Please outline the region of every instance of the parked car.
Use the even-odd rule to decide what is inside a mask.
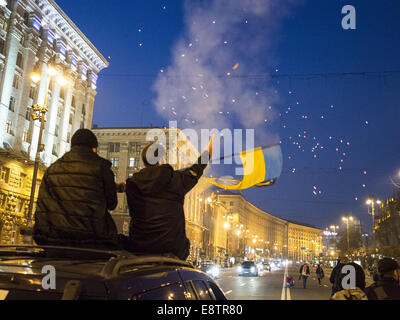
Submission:
[[[206,273],[215,279],[216,279],[219,277],[220,271],[220,266],[217,264],[211,261],[205,261],[207,262],[203,262],[200,266],[200,270]]]
[[[258,269],[254,261],[245,261],[239,266],[238,273],[239,276],[248,275],[254,276],[258,276]]]
[[[0,298],[4,300],[55,300],[59,299],[70,300],[202,300],[226,300],[225,295],[218,285],[209,275],[196,269],[188,263],[167,255],[134,255],[125,251],[108,251],[62,247],[44,246],[0,246]],[[41,282],[47,283],[51,268],[55,270],[55,289],[47,288]]]

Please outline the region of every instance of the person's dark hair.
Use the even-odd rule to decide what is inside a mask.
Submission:
[[[85,146],[91,148],[97,148],[98,146],[98,142],[97,138],[91,130],[87,129],[80,129],[76,131],[72,137],[71,142],[71,146]]]
[[[143,162],[146,167],[155,166],[159,164],[159,160],[166,154],[165,148],[159,143],[155,142],[151,142],[153,143],[148,144],[142,151],[141,157]]]

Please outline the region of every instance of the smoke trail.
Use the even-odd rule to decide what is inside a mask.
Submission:
[[[168,119],[178,120],[178,126],[182,128],[190,127],[195,129],[208,128],[231,128],[235,125],[245,128],[263,128],[256,135],[265,133],[266,124],[276,117],[268,107],[277,100],[272,93],[272,88],[264,80],[262,92],[258,92],[254,84],[248,79],[242,79],[239,75],[256,73],[260,66],[260,55],[263,55],[265,62],[265,51],[271,43],[271,39],[277,23],[287,10],[288,6],[283,6],[281,1],[265,0],[219,0],[197,1],[185,1],[185,33],[174,47],[172,64],[160,74],[154,85],[157,95],[155,103],[158,112]]]

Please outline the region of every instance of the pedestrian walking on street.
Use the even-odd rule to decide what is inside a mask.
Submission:
[[[318,280],[319,286],[322,286],[321,281],[324,277],[324,272],[322,266],[319,264],[318,263],[316,271],[316,275]]]
[[[378,274],[379,280],[372,285],[365,289],[369,300],[400,300],[400,270],[399,266],[396,260],[389,258],[382,258],[378,263]]]
[[[300,274],[299,279],[301,278],[303,281],[303,289],[306,289],[307,281],[308,277],[310,274],[310,269],[307,263],[305,261],[302,266],[300,268],[299,272]]]

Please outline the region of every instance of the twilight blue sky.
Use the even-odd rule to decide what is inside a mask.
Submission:
[[[399,120],[400,82],[400,2],[385,0],[318,1],[314,0],[291,1],[291,6],[285,6],[290,1],[254,0],[254,2],[272,2],[285,4],[266,17],[275,23],[263,24],[259,16],[226,34],[231,52],[239,52],[230,65],[240,62],[237,74],[246,86],[267,97],[277,117],[265,127],[266,132],[272,132],[283,142],[284,172],[274,187],[245,191],[245,197],[273,215],[325,227],[338,222],[342,215],[351,213],[362,220],[367,230],[371,224],[365,201],[370,193],[382,199],[390,196],[394,190],[390,178],[398,181],[400,140]],[[180,38],[187,33],[185,21],[190,21],[191,13],[202,0],[186,1],[186,11],[181,0],[126,1],[82,0],[56,0],[60,6],[110,62],[110,67],[100,74],[93,123],[103,127],[165,126],[173,116],[157,112],[155,101],[158,94],[153,88],[161,69],[166,71],[174,62],[175,47]],[[343,30],[341,26],[341,8],[348,4],[355,6],[357,13],[357,30]],[[255,55],[246,55],[246,46],[253,39],[262,44],[265,33],[265,46]],[[231,119],[232,127],[246,128],[246,121]],[[268,79],[250,77],[254,74],[272,74],[276,76]],[[377,72],[376,74],[354,75],[342,75],[348,72]],[[263,130],[256,127],[256,137]],[[216,109],[215,120],[220,116]],[[323,74],[315,77],[309,74]],[[386,73],[382,71],[398,71]]]

